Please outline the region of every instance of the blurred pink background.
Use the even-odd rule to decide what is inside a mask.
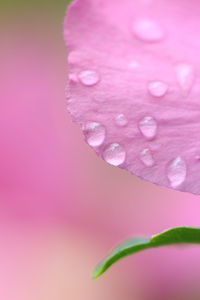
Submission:
[[[193,225],[200,226],[200,201],[199,197],[170,190],[152,185],[133,176],[100,160],[85,143],[81,132],[77,125],[73,124],[66,110],[65,95],[65,85],[67,76],[66,63],[67,51],[63,42],[62,25],[67,1],[19,1],[12,4],[4,0],[0,5],[1,40],[0,55],[1,65],[0,120],[1,139],[0,148],[0,299],[9,300],[69,300],[98,300],[102,299],[117,300],[137,300],[200,299],[200,246],[170,246],[146,251],[127,258],[114,265],[105,275],[95,281],[91,279],[91,272],[96,263],[117,243],[128,236],[152,234],[175,225]]]

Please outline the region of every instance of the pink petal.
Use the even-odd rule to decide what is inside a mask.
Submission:
[[[65,38],[69,53],[68,60],[69,79],[67,89],[68,108],[74,120],[82,126],[87,142],[93,147],[97,154],[110,164],[124,169],[146,180],[161,185],[198,194],[200,193],[200,94],[199,73],[200,61],[199,57],[200,49],[199,31],[200,27],[200,3],[196,0],[176,0],[172,1],[162,0],[158,1],[152,0],[76,0],[70,5],[65,22]]]

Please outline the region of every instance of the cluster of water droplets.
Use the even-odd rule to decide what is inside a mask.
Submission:
[[[147,18],[143,18],[135,21],[132,26],[132,31],[135,37],[143,42],[152,43],[161,42],[166,36],[165,29],[155,20]],[[167,164],[166,171],[167,177],[171,187],[176,188],[183,184],[186,178],[187,172],[187,167],[184,159],[180,156],[174,158]],[[174,69],[178,85],[183,92],[189,92],[192,88],[195,77],[194,67],[190,63],[182,62],[175,64]],[[87,142],[91,147],[99,147],[103,145],[106,139],[106,130],[105,126],[98,122],[88,122],[83,127]],[[110,144],[103,148],[103,153],[102,155],[105,161],[114,166],[120,166],[125,162],[127,154],[124,146],[116,142]],[[151,115],[147,115],[138,121],[138,128],[144,139],[150,142],[155,139],[158,131],[158,122]],[[87,69],[75,74],[69,74],[69,79],[74,82],[78,82],[87,87],[91,87],[97,84],[101,81],[100,73],[96,70]],[[167,93],[169,89],[169,84],[161,80],[157,79],[147,83],[147,89],[150,95],[155,98],[163,98]],[[147,167],[152,167],[155,165],[155,161],[151,147],[150,146],[141,150],[139,156],[142,163]],[[122,128],[128,126],[129,121],[126,115],[121,112],[114,117],[114,121],[117,126]],[[132,58],[127,65],[127,68],[134,70],[138,70],[142,65]],[[72,52],[69,56],[68,60],[71,65],[76,64],[80,58],[78,54]],[[95,98],[95,102],[104,102],[103,98]]]

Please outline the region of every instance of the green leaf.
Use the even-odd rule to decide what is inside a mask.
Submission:
[[[127,240],[123,242],[113,249],[113,251],[100,262],[96,267],[93,272],[92,277],[95,278],[99,277],[102,274],[114,263],[120,259],[133,253],[141,251],[145,249],[155,247],[172,244],[189,243],[200,243],[200,227],[182,226],[178,226],[180,227],[176,227],[168,229],[150,237],[134,237]]]

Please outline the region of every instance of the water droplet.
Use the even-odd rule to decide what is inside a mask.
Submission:
[[[161,97],[165,95],[168,89],[168,85],[165,83],[161,81],[152,81],[154,82],[150,82],[148,86],[148,89],[151,95],[155,97]]]
[[[91,123],[87,123],[83,128],[83,130],[86,136],[87,143],[91,146],[96,147],[100,146],[104,142],[105,138],[106,131],[104,126],[101,124],[97,122],[89,122]]]
[[[165,34],[163,29],[156,21],[149,19],[139,19],[133,26],[133,31],[137,38],[138,38],[144,41],[151,42],[155,42],[159,41],[163,39]]]
[[[152,139],[156,136],[157,130],[157,123],[154,118],[150,116],[147,116],[143,118],[139,123],[139,128],[144,137],[150,140],[151,139]]]
[[[92,86],[98,83],[100,79],[100,77],[98,73],[96,71],[92,70],[85,70],[81,72],[80,72],[78,77],[82,84],[88,86]]]
[[[189,91],[191,88],[193,84],[194,78],[194,69],[192,65],[185,63],[180,63],[175,66],[176,76],[177,76],[177,80],[181,88],[185,91]]]
[[[115,121],[118,126],[122,127],[127,125],[128,123],[128,121],[125,115],[124,114],[120,114],[116,116]]]
[[[145,166],[150,167],[154,165],[154,163],[155,163],[152,155],[150,149],[147,148],[145,149],[142,151],[141,150],[140,157],[141,161],[143,162]]]
[[[176,188],[182,184],[185,180],[186,176],[186,164],[184,160],[179,156],[178,157],[171,161],[168,167],[167,172],[167,176],[170,182],[171,186],[171,187]]]
[[[110,164],[114,166],[118,166],[124,163],[124,162],[126,158],[126,152],[123,146],[117,143],[112,143],[104,150],[103,155],[104,160]]]

